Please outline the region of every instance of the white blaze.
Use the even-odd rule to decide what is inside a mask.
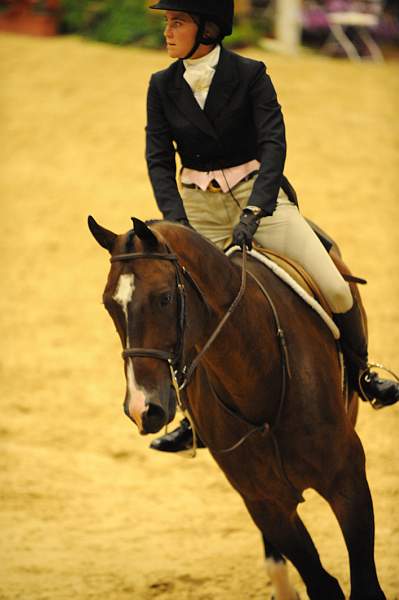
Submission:
[[[141,432],[142,428],[142,415],[145,410],[145,396],[144,391],[140,388],[136,382],[134,375],[132,359],[128,357],[126,367],[127,389],[127,398],[129,414],[134,420]],[[113,298],[122,308],[125,316],[126,334],[126,343],[128,349],[130,346],[128,306],[129,302],[131,302],[135,288],[133,274],[122,274],[119,278],[117,286]]]
[[[128,328],[128,305],[132,298],[135,289],[134,280],[134,274],[122,274],[119,278],[115,293],[114,292],[113,298],[117,303],[121,305],[125,315],[127,330]]]
[[[135,379],[133,369],[132,359],[128,358],[126,371],[127,381],[127,396],[128,410],[131,417],[137,425],[140,432],[142,431],[142,416],[146,409],[145,400],[145,394],[142,388],[139,387]]]

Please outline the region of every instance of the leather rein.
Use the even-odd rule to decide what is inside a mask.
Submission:
[[[162,253],[152,253],[134,252],[114,255],[110,258],[110,262],[127,262],[138,259],[163,260],[171,262],[175,267],[177,298],[177,342],[175,350],[171,352],[157,349],[137,348],[125,348],[122,353],[123,359],[138,357],[153,358],[167,362],[169,367],[172,385],[175,391],[178,405],[182,412],[189,419],[193,432],[193,457],[196,453],[196,432],[198,428],[195,424],[186,402],[182,400],[181,393],[190,383],[194,373],[202,358],[219,334],[237,307],[243,296],[246,288],[247,274],[255,281],[271,308],[276,328],[276,335],[279,343],[281,358],[281,388],[279,405],[273,426],[266,422],[260,425],[253,423],[226,405],[214,390],[214,396],[225,412],[243,423],[250,428],[236,443],[226,449],[215,449],[207,445],[212,452],[223,454],[227,454],[237,449],[251,436],[256,433],[271,436],[279,469],[282,477],[293,491],[298,501],[303,501],[302,496],[287,477],[274,431],[278,427],[283,410],[287,386],[287,376],[291,377],[285,334],[281,326],[276,308],[266,289],[253,273],[247,271],[246,264],[247,253],[245,246],[242,252],[241,284],[237,294],[221,320],[200,351],[195,357],[189,366],[184,365],[184,340],[186,321],[186,298],[184,280],[188,281],[208,309],[209,308],[203,293],[184,266],[180,265],[178,257],[169,251]]]
[[[175,267],[178,311],[177,324],[177,341],[176,348],[171,352],[157,349],[137,348],[125,348],[122,353],[123,359],[136,357],[153,358],[168,362],[171,370],[173,384],[176,389],[175,380],[178,385],[178,390],[182,392],[188,385],[203,356],[214,341],[238,305],[245,291],[246,283],[246,251],[243,252],[243,258],[241,284],[239,291],[226,313],[207,341],[204,346],[193,360],[190,366],[183,365],[184,340],[186,321],[186,300],[184,280],[188,281],[195,290],[209,311],[209,308],[204,295],[187,270],[179,262],[178,256],[168,251],[164,253],[149,253],[137,252],[118,254],[111,257],[109,262],[127,262],[138,259],[146,259],[170,261]]]

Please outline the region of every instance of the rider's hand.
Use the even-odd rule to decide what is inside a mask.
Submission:
[[[252,239],[258,227],[260,219],[263,215],[263,210],[253,207],[249,208],[245,208],[241,215],[239,223],[235,227],[233,231],[233,244],[242,247],[247,246],[250,251],[252,248]]]

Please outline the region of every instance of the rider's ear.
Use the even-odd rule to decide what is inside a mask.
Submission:
[[[94,237],[99,244],[110,252],[112,252],[117,236],[116,234],[104,228],[97,223],[94,218],[90,215],[88,218],[88,225],[91,232]]]
[[[132,217],[134,231],[138,238],[143,241],[144,244],[148,246],[153,248],[158,246],[158,240],[154,234],[148,226],[142,221],[134,217]]]

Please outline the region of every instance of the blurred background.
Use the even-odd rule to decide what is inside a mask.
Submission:
[[[296,52],[300,45],[334,56],[347,56],[353,59],[363,55],[381,59],[382,55],[395,56],[399,53],[399,0],[236,0],[236,21],[233,35],[225,42],[228,47],[241,47],[251,44],[269,45],[282,51]],[[163,46],[162,21],[155,15],[148,14],[147,6],[152,3],[141,0],[0,0],[0,30],[42,35],[76,33],[99,41],[122,45],[135,44],[149,48],[158,48]]]
[[[144,155],[147,85],[152,73],[171,64],[162,42],[163,19],[150,14],[142,0],[0,0],[0,256],[1,292],[0,297],[0,600],[244,600],[269,598],[272,592],[265,573],[260,537],[241,502],[204,449],[193,461],[149,451],[150,436],[142,438],[122,410],[125,386],[119,339],[100,299],[109,268],[108,255],[92,238],[85,223],[90,213],[104,226],[119,233],[129,230],[131,215],[143,219],[159,217],[148,179]],[[298,193],[301,211],[335,237],[352,271],[369,282],[360,290],[368,313],[371,358],[399,371],[399,202],[399,82],[397,2],[313,2],[253,0],[237,2],[237,27],[226,43],[248,57],[264,61],[276,87],[286,123],[288,144],[286,173]],[[376,564],[387,600],[399,600],[399,577],[399,406],[377,412],[362,402],[357,429],[365,449],[376,518]],[[329,507],[309,490],[300,512],[314,539],[326,569],[336,576],[349,597],[348,561],[342,537]],[[294,569],[292,578],[303,599],[307,595]]]

